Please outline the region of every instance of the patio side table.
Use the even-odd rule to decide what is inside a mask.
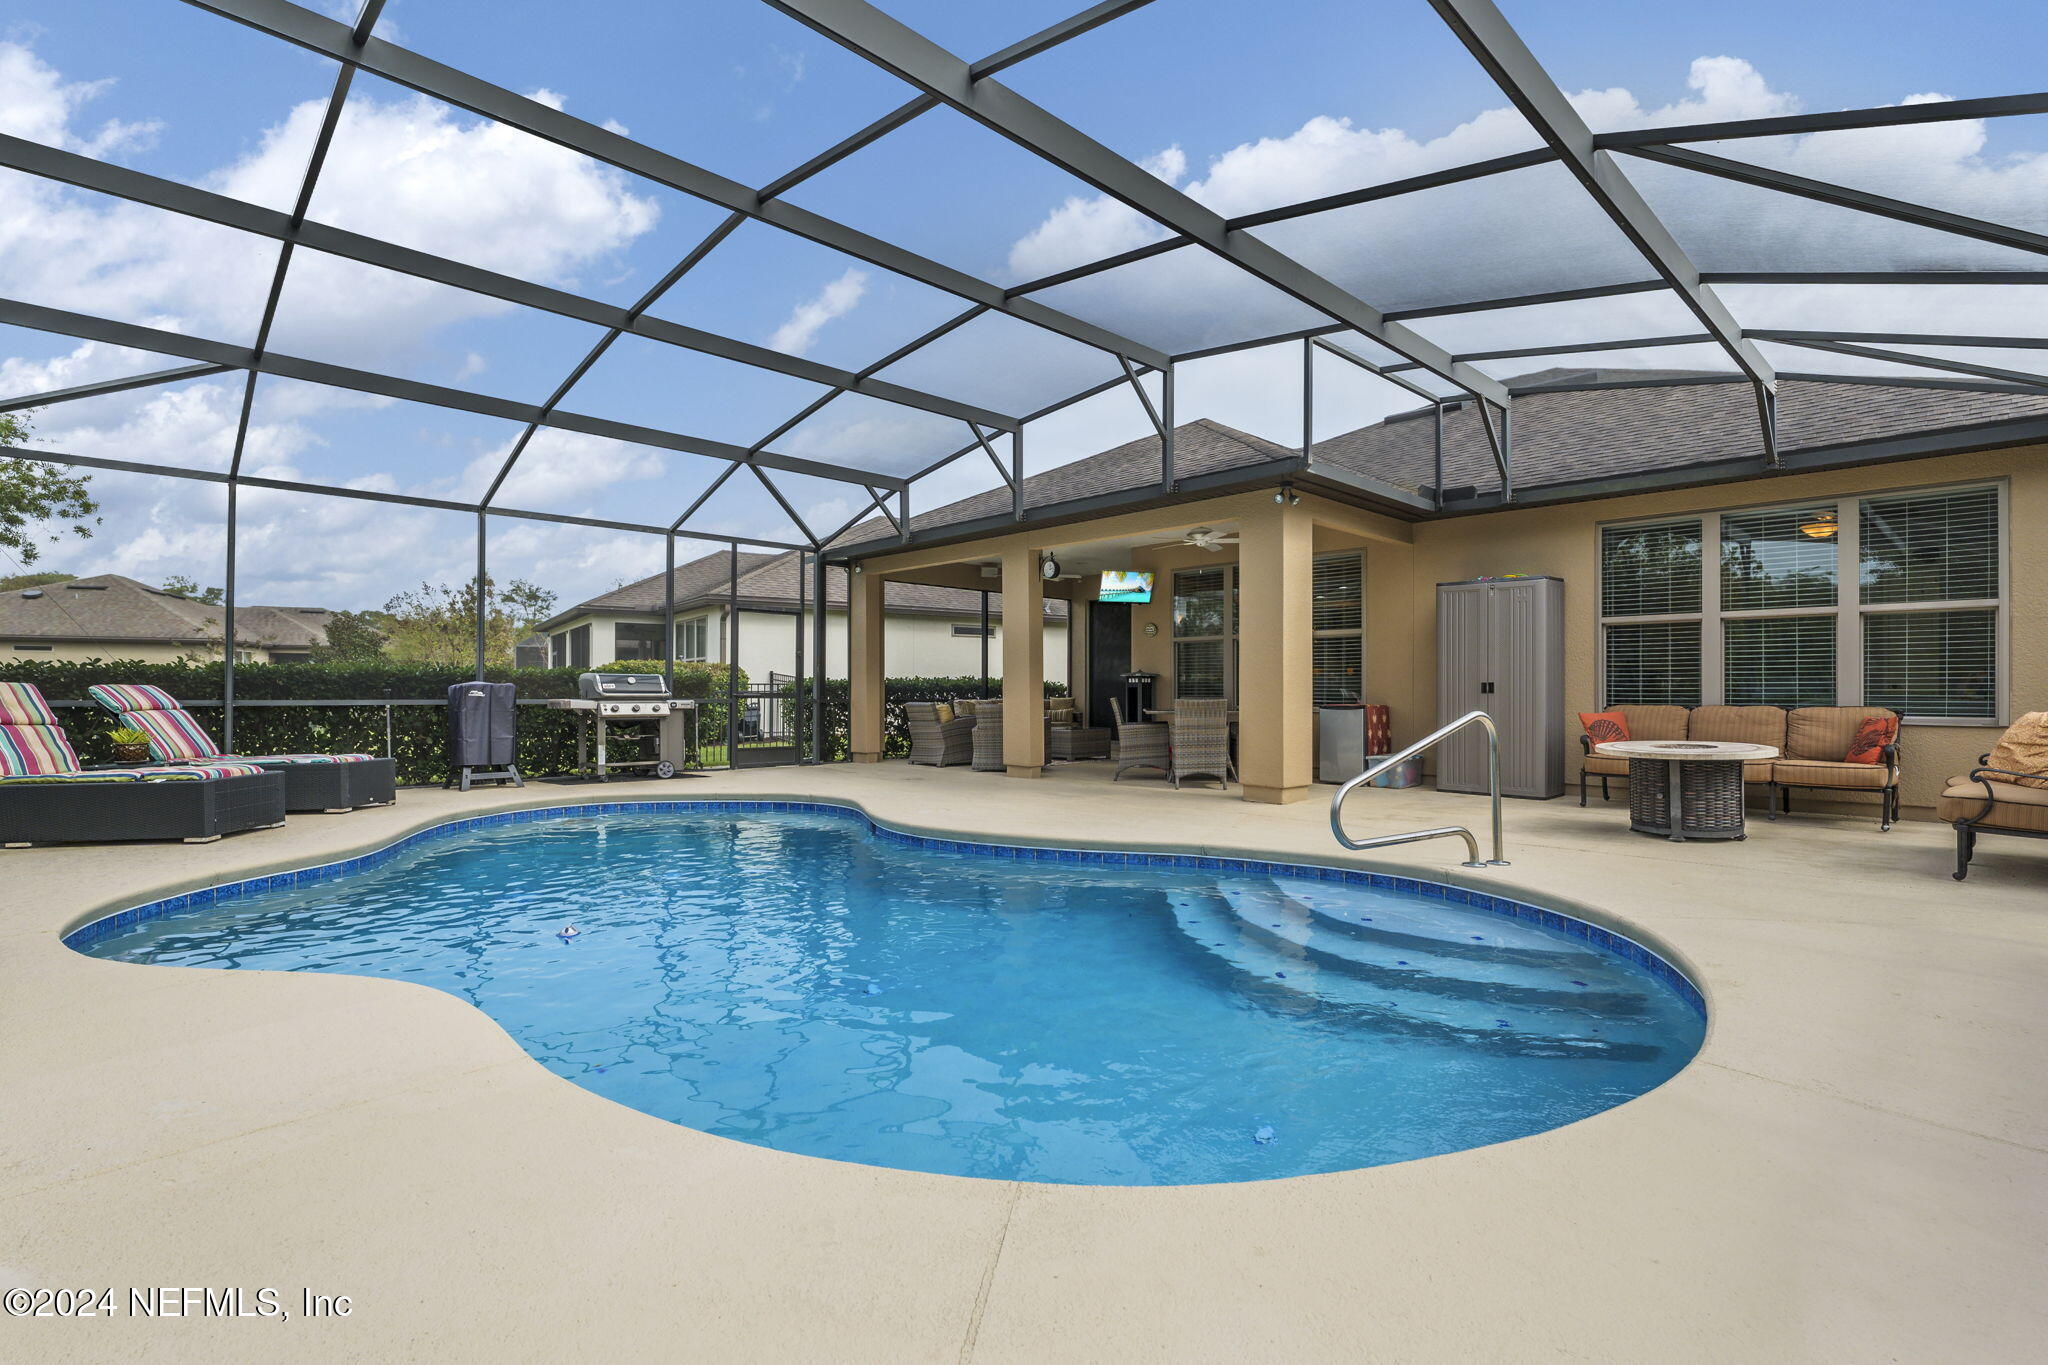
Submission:
[[[1743,763],[1774,759],[1780,754],[1774,746],[1694,741],[1618,741],[1594,746],[1594,754],[1628,759],[1631,830],[1681,842],[1691,839],[1746,839]]]
[[[1071,725],[1058,725],[1051,727],[1049,734],[1048,757],[1058,760],[1078,760],[1108,758],[1110,749],[1111,733],[1108,728]]]

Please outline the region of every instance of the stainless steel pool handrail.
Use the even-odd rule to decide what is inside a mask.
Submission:
[[[1333,836],[1345,849],[1357,851],[1456,835],[1464,839],[1469,855],[1463,867],[1510,866],[1503,854],[1502,815],[1498,731],[1491,716],[1474,709],[1396,753],[1382,758],[1342,785],[1332,799],[1330,819]],[[1342,808],[1347,797],[1357,787],[1474,723],[1483,727],[1487,735],[1489,785],[1491,808],[1492,859],[1481,861],[1476,836],[1465,826],[1448,826],[1354,841],[1343,829]]]

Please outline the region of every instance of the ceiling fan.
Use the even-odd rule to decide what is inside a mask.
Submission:
[[[1178,538],[1180,543],[1211,552],[1215,552],[1226,546],[1239,544],[1240,538],[1236,533],[1224,533],[1206,526],[1199,526],[1190,529],[1185,534]]]

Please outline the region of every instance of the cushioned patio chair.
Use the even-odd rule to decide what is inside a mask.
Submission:
[[[1790,793],[1794,788],[1842,792],[1865,791],[1879,795],[1880,831],[1888,831],[1898,817],[1900,772],[1897,742],[1901,716],[1886,707],[1798,707],[1789,711],[1783,756],[1773,764],[1768,818],[1775,820],[1781,810],[1791,812]]]
[[[249,763],[285,774],[287,808],[294,812],[342,812],[369,805],[388,804],[395,800],[395,760],[364,754],[294,754],[250,756],[225,754],[196,719],[163,689],[148,685],[99,684],[87,689],[94,700],[128,726],[149,735],[152,757],[165,764],[236,762]]]
[[[125,768],[83,768],[54,712],[31,684],[0,683],[0,845],[176,839],[207,843],[226,834],[281,825],[286,817],[283,776],[243,762]]]
[[[910,740],[909,763],[942,767],[971,761],[973,748],[972,737],[976,721],[970,716],[955,716],[951,705],[940,703],[911,701],[903,704]]]
[[[1150,769],[1171,776],[1169,726],[1164,722],[1126,721],[1120,702],[1112,696],[1110,703],[1117,734],[1116,764],[1112,780],[1119,780],[1124,771],[1135,769]]]
[[[1980,831],[2036,839],[2048,839],[2048,711],[2023,714],[1967,776],[1951,777],[1937,804],[1937,817],[1952,824],[1956,834],[1956,881],[1966,879]]]
[[[1225,785],[1236,776],[1229,752],[1228,700],[1221,698],[1190,699],[1177,697],[1169,724],[1170,754],[1170,779],[1177,789],[1186,778],[1210,777]]]

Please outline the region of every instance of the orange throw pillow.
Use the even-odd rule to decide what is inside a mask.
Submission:
[[[1875,765],[1881,761],[1883,747],[1894,742],[1897,735],[1897,724],[1894,717],[1885,716],[1865,718],[1861,723],[1851,741],[1844,759],[1845,762]]]
[[[1626,718],[1622,713],[1614,711],[1590,713],[1580,713],[1579,718],[1586,733],[1595,745],[1629,740],[1630,734]]]

